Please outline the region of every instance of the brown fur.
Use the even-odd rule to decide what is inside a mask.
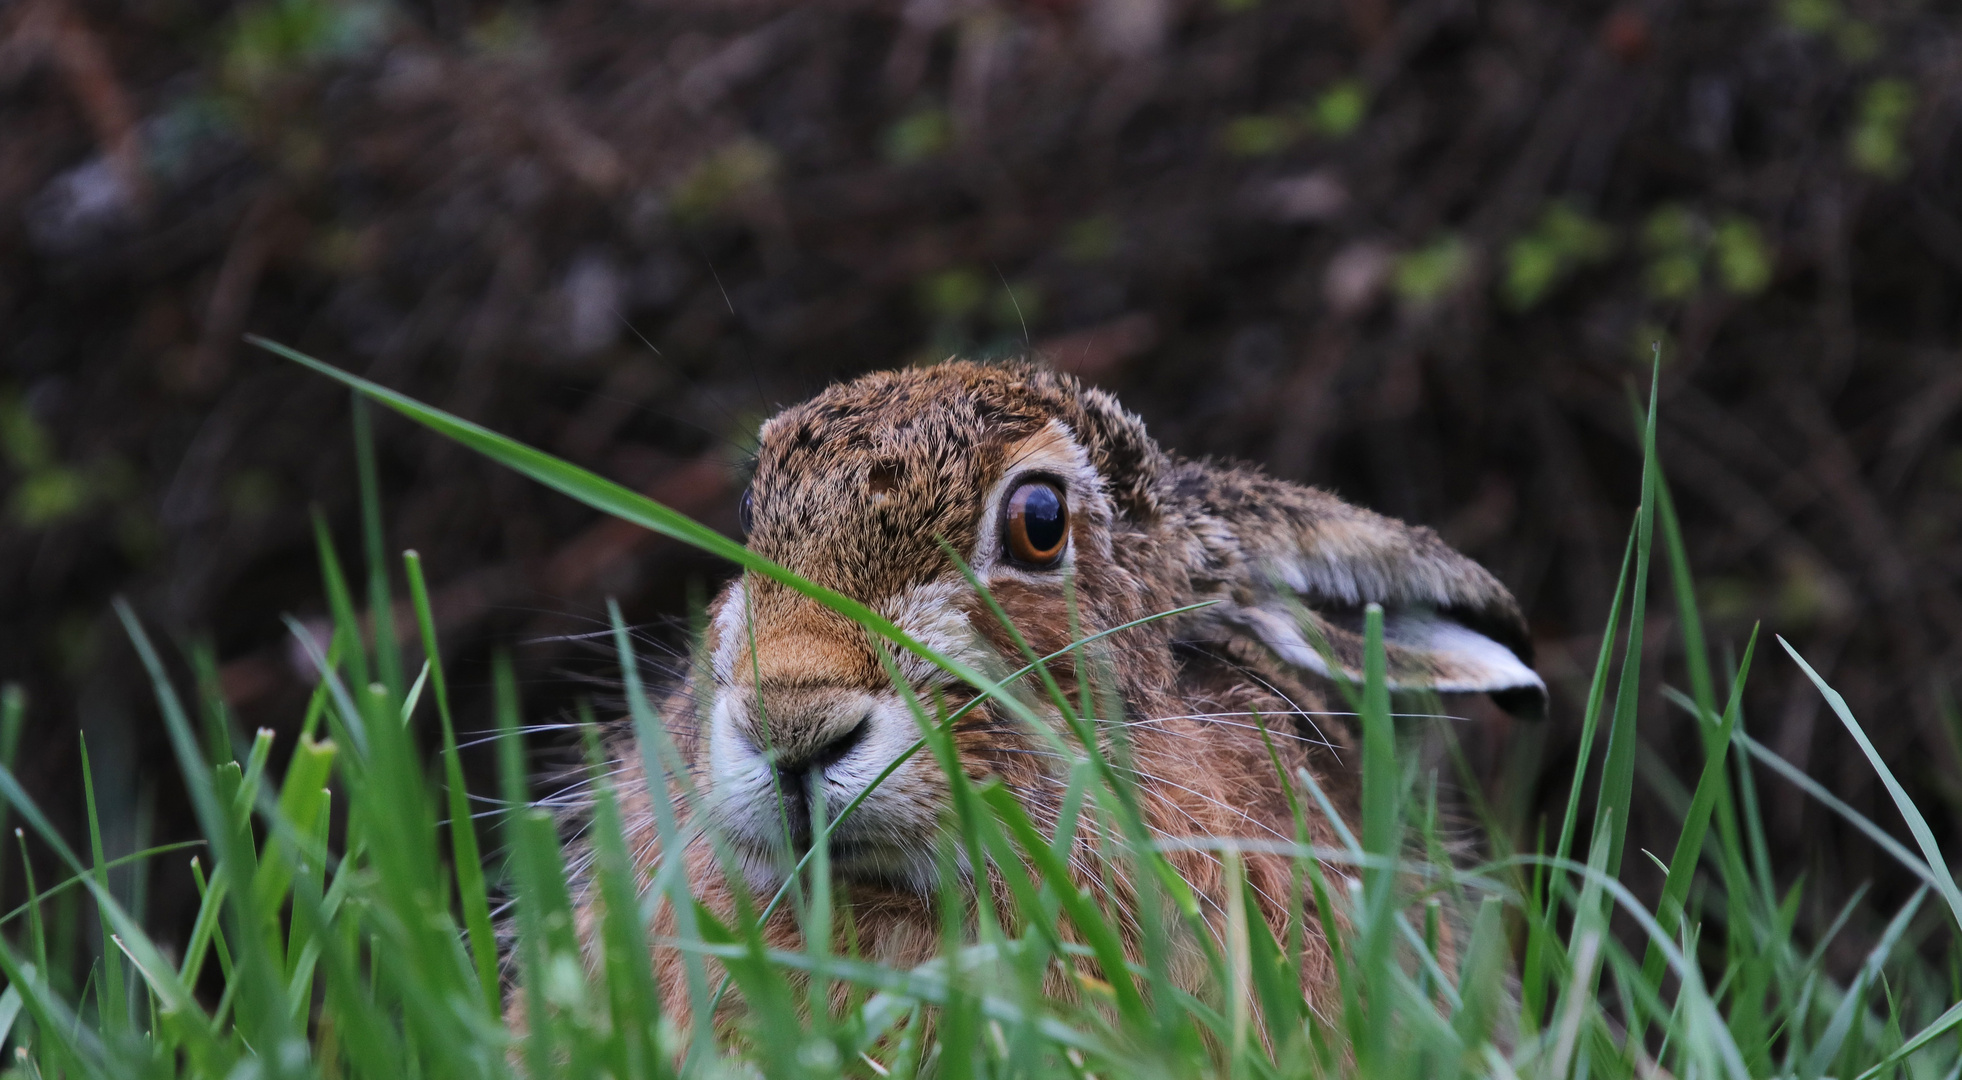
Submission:
[[[1354,828],[1360,793],[1350,725],[1328,717],[1327,663],[1301,647],[1318,636],[1337,667],[1353,673],[1361,661],[1355,614],[1370,601],[1413,614],[1391,640],[1391,674],[1401,685],[1536,694],[1524,622],[1506,589],[1433,535],[1241,466],[1181,460],[1162,451],[1111,396],[1035,366],[956,363],[863,376],[785,411],[763,426],[754,484],[751,549],[818,583],[874,606],[916,637],[997,673],[1020,665],[1018,649],[942,550],[942,539],[973,566],[1038,654],[1070,644],[1072,596],[1081,636],[1202,600],[1216,606],[1126,630],[1051,668],[1071,692],[1084,663],[1096,691],[1116,699],[1149,826],[1160,836],[1292,840],[1295,819],[1253,717],[1264,717],[1287,770],[1308,769]],[[718,595],[704,648],[711,674],[671,695],[667,723],[706,798],[689,823],[721,829],[753,888],[773,889],[788,856],[767,837],[772,801],[758,794],[771,762],[793,762],[847,743],[852,756],[810,773],[843,786],[825,796],[832,813],[915,732],[894,730],[893,693],[876,643],[860,628],[791,589],[751,575]],[[946,782],[926,753],[899,769],[840,831],[836,875],[842,911],[865,957],[904,967],[929,959],[941,945],[940,920],[921,877],[944,821]],[[954,730],[961,766],[972,780],[1000,779],[1040,824],[1053,823],[1063,789],[1049,743],[991,707],[980,707]],[[999,502],[1005,481],[1032,467],[1067,488],[1071,516],[1068,570],[1019,569],[999,554]],[[655,863],[658,846],[638,751],[625,745],[619,780],[633,848]],[[1249,852],[1244,860],[1270,927],[1285,935],[1291,867],[1283,857]],[[1185,850],[1171,856],[1219,933],[1228,892],[1218,857]],[[691,888],[714,912],[732,913],[738,890],[699,839],[685,851]],[[1095,839],[1078,838],[1080,881],[1131,922],[1129,883],[1097,880]],[[1310,915],[1303,988],[1318,1006],[1333,989],[1329,954]],[[938,670],[901,662],[915,694],[957,706],[972,693]],[[681,966],[672,950],[656,948],[663,996],[671,1009],[686,1008]],[[781,910],[766,928],[774,945],[798,947],[795,922]],[[1310,812],[1310,841],[1337,844],[1334,824]],[[1191,949],[1177,977],[1195,990],[1204,973]],[[1115,714],[1098,727],[1108,750]]]

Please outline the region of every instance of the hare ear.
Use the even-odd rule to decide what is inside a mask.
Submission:
[[[1523,719],[1543,719],[1546,705],[1545,684],[1519,653],[1447,614],[1421,609],[1394,609],[1385,612],[1384,643],[1388,682],[1392,690],[1487,693],[1504,710]],[[1236,609],[1233,616],[1286,662],[1331,678],[1337,673],[1358,684],[1363,679],[1364,637],[1360,608],[1313,609],[1300,598],[1284,594],[1270,597],[1266,602]]]
[[[1337,671],[1359,681],[1363,667],[1363,612],[1369,603],[1385,608],[1384,639],[1391,688],[1488,693],[1508,712],[1533,719],[1545,714],[1545,683],[1532,669],[1531,637],[1515,598],[1486,569],[1449,547],[1430,529],[1412,526],[1348,504],[1327,493],[1239,470],[1204,467],[1209,515],[1237,540],[1239,575],[1226,616],[1247,627],[1283,660],[1330,677]]]
[[[1022,369],[1028,386],[1068,427],[1085,448],[1121,512],[1134,522],[1152,522],[1160,518],[1159,486],[1169,463],[1166,455],[1149,436],[1140,417],[1126,411],[1109,393],[1082,385],[1075,377],[1039,367],[1025,365]]]

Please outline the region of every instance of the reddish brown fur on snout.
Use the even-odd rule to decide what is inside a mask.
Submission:
[[[1372,601],[1410,614],[1392,659],[1397,671],[1448,673],[1452,689],[1530,689],[1525,625],[1511,596],[1493,577],[1427,533],[1241,467],[1184,461],[1166,454],[1110,396],[1034,366],[953,363],[863,376],[785,411],[762,427],[754,482],[751,548],[813,581],[872,606],[917,639],[997,678],[1024,663],[1020,647],[956,564],[967,563],[1036,654],[1189,604],[1210,606],[1114,632],[1049,666],[1065,693],[1092,690],[1095,752],[1110,753],[1121,737],[1148,827],[1197,895],[1211,933],[1220,931],[1233,893],[1216,852],[1178,847],[1178,841],[1296,840],[1293,804],[1314,805],[1295,779],[1305,769],[1352,827],[1360,794],[1348,722],[1327,711],[1327,685],[1302,647],[1295,611],[1340,633],[1340,615]],[[711,610],[709,675],[674,688],[665,716],[691,775],[664,781],[685,815],[686,851],[661,853],[638,751],[628,743],[618,756],[632,851],[685,860],[691,887],[713,912],[733,914],[738,890],[780,881],[784,853],[767,828],[787,774],[833,808],[918,735],[902,698],[957,710],[974,692],[932,666],[872,640],[864,629],[792,589],[754,576],[729,584]],[[942,940],[930,879],[945,824],[946,779],[923,753],[894,771],[834,833],[840,920],[867,958],[904,966],[930,958]],[[1057,821],[1070,737],[1030,677],[1026,699],[1051,712],[1050,732],[1031,730],[983,702],[953,728],[960,769],[974,780],[1000,780],[1043,829]],[[1065,494],[1069,514],[1067,551],[1055,565],[1019,565],[1001,542],[1006,495],[1023,482],[1047,483]],[[1242,861],[1262,915],[1283,941],[1291,918],[1304,920],[1304,991],[1319,1005],[1332,990],[1327,947],[1312,911],[1288,911],[1291,865],[1286,857],[1249,850]],[[1130,928],[1138,924],[1132,885],[1087,830],[1074,839],[1072,872]],[[686,1009],[679,956],[657,949],[668,1008]],[[798,932],[786,907],[766,927],[773,944],[795,948]],[[701,837],[720,829],[741,863],[732,877]],[[1306,840],[1336,845],[1337,823],[1310,812]],[[1175,975],[1194,990],[1205,977],[1194,942]],[[582,923],[593,919],[591,890],[582,890]],[[981,868],[982,886],[1002,892],[995,872]]]

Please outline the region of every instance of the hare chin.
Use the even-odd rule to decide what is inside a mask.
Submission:
[[[927,897],[939,890],[941,879],[935,854],[929,844],[916,847],[856,842],[834,838],[830,849],[831,878],[835,884],[864,887],[877,891]],[[745,880],[754,895],[770,897],[782,886],[805,852],[792,852],[779,843],[763,848],[737,841],[735,848]],[[963,857],[957,865],[964,875],[967,866]]]

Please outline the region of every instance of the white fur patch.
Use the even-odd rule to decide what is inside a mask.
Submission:
[[[876,609],[908,635],[929,649],[972,667],[988,656],[988,650],[957,601],[968,590],[965,581],[957,578],[943,578],[935,581],[914,586],[877,604]],[[938,667],[910,652],[896,652],[895,660],[903,677],[918,690],[950,684],[954,679]]]
[[[1459,623],[1429,613],[1405,612],[1390,615],[1385,622],[1385,642],[1440,658],[1453,674],[1438,680],[1430,688],[1442,692],[1482,692],[1529,688],[1546,689],[1543,680],[1506,646]]]
[[[1291,613],[1273,611],[1260,607],[1233,608],[1229,616],[1244,625],[1282,661],[1326,677],[1331,677],[1331,670],[1322,654],[1309,643]]]
[[[712,629],[715,644],[711,660],[714,677],[720,685],[731,685],[735,680],[735,664],[747,637],[747,622],[746,615],[748,602],[743,582],[740,578],[731,584],[726,599],[716,617]]]
[[[1420,683],[1391,674],[1391,689],[1426,689],[1450,693],[1471,693],[1533,688],[1545,691],[1544,681],[1506,646],[1461,624],[1428,612],[1390,612],[1385,617],[1384,634],[1386,647],[1439,668],[1444,674]],[[1308,639],[1292,613],[1261,607],[1235,608],[1228,616],[1246,627],[1282,661],[1328,678],[1332,675],[1326,658]],[[1347,672],[1350,678],[1359,678],[1360,672]]]

